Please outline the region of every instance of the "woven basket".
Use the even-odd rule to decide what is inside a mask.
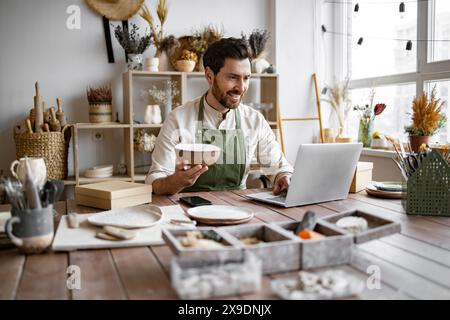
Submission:
[[[416,215],[450,216],[450,167],[440,154],[435,151],[431,151],[427,156],[420,166],[407,181],[407,194],[404,205],[407,214]]]
[[[61,132],[24,133],[18,133],[14,130],[14,138],[16,146],[16,157],[19,159],[26,156],[31,157],[40,157],[44,159],[47,169],[48,178],[60,180],[67,178],[68,172],[68,151],[71,134],[70,125],[66,125]]]
[[[107,123],[112,122],[112,105],[110,104],[93,104],[89,106],[89,121],[92,123]]]

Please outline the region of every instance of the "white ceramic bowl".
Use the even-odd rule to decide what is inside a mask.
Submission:
[[[202,164],[210,166],[217,162],[220,156],[221,150],[219,147],[213,145],[207,144],[179,144],[175,146],[176,154],[178,162],[186,160],[192,165]]]

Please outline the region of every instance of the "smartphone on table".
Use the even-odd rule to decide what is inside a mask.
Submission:
[[[188,197],[180,197],[180,201],[181,201],[193,207],[208,205],[212,205],[212,203],[208,200],[198,196],[192,196]]]

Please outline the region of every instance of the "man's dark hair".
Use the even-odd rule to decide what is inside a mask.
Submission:
[[[204,68],[209,67],[216,75],[224,65],[226,58],[241,60],[247,59],[251,62],[252,54],[247,41],[243,39],[231,38],[224,38],[210,45],[204,54],[203,58],[203,62]]]

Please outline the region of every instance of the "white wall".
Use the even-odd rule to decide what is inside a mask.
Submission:
[[[276,12],[275,16],[277,37],[276,55],[277,59],[277,69],[280,75],[280,102],[282,118],[294,118],[317,117],[317,109],[312,74],[317,73],[320,85],[326,73],[330,70],[325,62],[326,58],[323,54],[323,46],[320,29],[321,21],[330,19],[329,13],[324,11],[321,1],[311,0],[282,0],[276,2]],[[296,154],[299,144],[319,141],[319,128],[318,121],[284,121],[283,126],[287,159],[292,163],[295,163]]]
[[[0,2],[0,145],[1,149],[0,162],[0,170],[9,171],[9,164],[15,159],[15,147],[12,134],[13,126],[20,124],[24,120],[33,104],[34,82],[39,81],[42,95],[48,106],[55,105],[57,96],[63,99],[63,106],[70,122],[88,122],[88,106],[85,94],[86,87],[111,82],[114,94],[114,107],[122,120],[122,74],[125,70],[124,54],[122,49],[112,36],[116,64],[108,64],[102,19],[81,0],[13,0]],[[275,55],[274,48],[275,35],[273,15],[274,0],[169,0],[169,13],[165,28],[166,32],[181,36],[211,23],[224,27],[226,36],[239,37],[242,31],[247,34],[256,28],[267,29],[271,32],[273,41],[269,45],[268,59],[273,61]],[[80,137],[81,161],[80,169],[97,164],[123,162],[122,134],[118,132],[104,130],[104,141],[97,145],[92,142],[91,134],[87,133]],[[81,9],[81,30],[70,30],[66,28],[66,21],[69,16],[65,11],[69,5],[78,5]],[[139,24],[143,31],[147,26],[145,21],[136,15],[130,21]],[[155,11],[157,0],[146,1],[147,5]],[[72,170],[72,156],[69,154],[69,169]],[[147,50],[146,56],[152,55],[152,50]]]

